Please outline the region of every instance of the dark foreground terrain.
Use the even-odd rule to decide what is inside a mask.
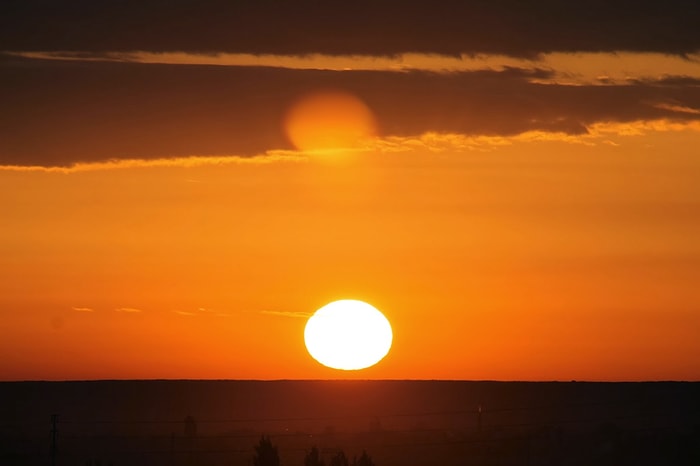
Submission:
[[[365,450],[377,466],[403,465],[700,465],[700,383],[660,382],[648,383],[393,381],[96,381],[92,382],[0,382],[0,465],[203,465],[250,465],[261,434],[268,434],[279,451],[282,466],[303,465],[305,453],[315,445],[326,462],[341,449],[351,458]]]

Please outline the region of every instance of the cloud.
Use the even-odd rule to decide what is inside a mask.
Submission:
[[[71,308],[73,311],[82,312],[94,312],[94,309],[87,307],[73,307]]]
[[[122,307],[120,308],[116,308],[115,311],[125,313],[139,313],[144,312],[140,309],[128,307]]]
[[[268,151],[264,154],[245,157],[233,155],[209,156],[198,156],[146,159],[111,159],[107,161],[83,162],[72,163],[67,166],[17,165],[0,165],[0,170],[12,171],[59,173],[66,174],[80,172],[138,168],[173,167],[194,167],[212,165],[250,164],[263,164],[279,162],[302,162],[308,159],[302,154],[291,151],[279,151]],[[200,181],[187,179],[187,183],[197,183]]]
[[[207,308],[203,308],[201,307],[197,309],[197,311],[201,315],[209,316],[222,317],[229,317],[230,315],[229,313],[223,312],[216,310]]]
[[[312,89],[341,88],[362,98],[374,112],[379,125],[379,138],[412,138],[429,133],[458,134],[468,137],[507,137],[536,132],[584,136],[595,124],[666,120],[687,123],[700,120],[700,86],[693,84],[693,76],[657,76],[657,82],[638,75],[622,84],[592,84],[562,85],[554,82],[561,73],[557,68],[503,66],[497,70],[486,69],[451,73],[423,71],[341,71],[228,66],[214,67],[98,62],[62,62],[21,59],[24,64],[0,64],[0,99],[4,106],[0,118],[0,165],[3,169],[74,171],[149,166],[184,166],[200,164],[238,163],[247,158],[257,162],[304,159],[293,152],[282,127],[287,110],[300,96]]]
[[[267,310],[258,311],[262,314],[276,316],[280,316],[290,318],[301,318],[308,319],[313,313],[297,311],[285,311]]]
[[[571,134],[564,132],[530,131],[508,136],[473,136],[451,133],[442,133],[428,132],[420,135],[407,137],[392,136],[375,140],[375,150],[388,153],[421,150],[435,153],[446,152],[467,152],[478,151],[483,152],[490,151],[496,148],[524,142],[563,142],[571,144],[581,144],[591,146],[600,144],[613,145],[620,145],[609,138],[616,136],[641,136],[655,132],[695,131],[700,133],[700,121],[681,122],[668,119],[641,120],[622,123],[614,122],[601,122],[590,125],[585,133],[577,134]]]
[[[297,55],[262,55],[219,53],[171,52],[111,52],[95,53],[68,51],[6,51],[5,56],[25,59],[82,62],[106,62],[175,65],[203,65],[237,67],[267,67],[300,70],[357,71],[382,71],[393,72],[426,71],[437,73],[458,73],[482,71],[512,71],[534,83],[568,85],[626,85],[636,81],[642,82],[667,81],[675,76],[700,80],[700,54],[690,54],[682,56],[646,52],[544,53],[532,58],[489,54],[447,55],[407,53],[388,56],[364,55],[327,55],[319,54]]]
[[[70,2],[53,2],[46,0],[5,1],[0,8],[0,43],[11,50],[85,50],[90,52],[127,50],[164,51],[194,51],[301,55],[309,53],[387,55],[410,52],[449,54],[497,53],[520,56],[529,56],[552,51],[653,51],[678,54],[690,53],[700,49],[700,41],[692,3],[686,0],[668,0],[664,2],[614,2],[599,0],[557,2],[552,0],[467,2],[462,0],[401,2],[388,0],[355,0],[350,8],[345,2],[235,2],[221,0],[172,2],[167,0],[113,1],[74,0]]]
[[[200,307],[193,311],[176,310],[172,310],[173,313],[183,316],[192,317],[198,316],[219,317],[230,317],[230,314],[226,312],[223,312],[212,309],[204,308]]]
[[[660,103],[655,105],[655,107],[673,112],[689,114],[694,115],[700,115],[700,109],[688,107],[688,106],[679,105],[671,103]]]

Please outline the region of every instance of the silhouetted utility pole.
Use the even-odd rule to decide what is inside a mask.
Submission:
[[[50,449],[51,465],[54,466],[56,465],[56,452],[57,448],[56,444],[57,432],[57,422],[58,414],[51,414],[51,444]]]
[[[482,429],[482,408],[481,404],[479,404],[477,410],[477,432],[480,433],[481,433]]]

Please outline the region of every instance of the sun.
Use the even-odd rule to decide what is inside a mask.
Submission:
[[[313,92],[300,98],[290,109],[286,116],[284,124],[286,134],[291,143],[300,151],[325,153],[360,149],[367,145],[368,141],[375,135],[376,127],[374,115],[367,105],[357,97],[344,91],[334,90]]]
[[[375,365],[387,355],[392,345],[393,335],[391,325],[385,316],[373,306],[358,300],[340,300],[329,303],[317,310],[309,319],[306,325],[304,335],[306,347],[311,356],[320,363],[331,368],[345,370],[359,370]]]

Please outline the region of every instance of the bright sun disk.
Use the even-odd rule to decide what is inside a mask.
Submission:
[[[325,366],[337,369],[348,370],[355,370],[367,368],[377,363],[385,357],[391,347],[393,335],[390,323],[382,313],[372,306],[364,302],[356,300],[339,300],[326,305],[316,311],[306,324],[304,336],[307,349],[312,357]]]

